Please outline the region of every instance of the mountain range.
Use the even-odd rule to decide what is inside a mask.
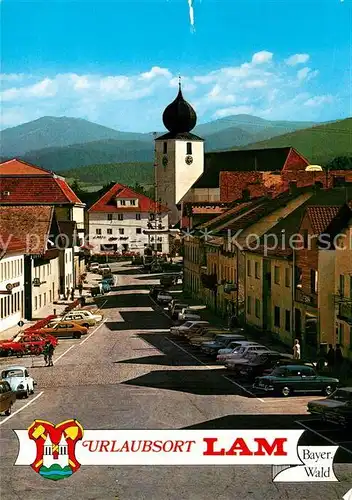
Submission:
[[[119,131],[78,118],[46,116],[30,122],[0,131],[0,155],[2,160],[17,157],[42,167],[56,171],[65,171],[89,165],[120,163],[148,163],[153,161],[153,133],[139,133]],[[220,150],[241,147],[294,131],[308,128],[317,124],[309,122],[271,121],[249,115],[235,115],[198,125],[192,132],[204,138],[206,151]]]

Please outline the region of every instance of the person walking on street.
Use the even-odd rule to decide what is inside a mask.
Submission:
[[[340,344],[336,344],[335,353],[335,360],[337,368],[340,369],[344,361],[344,360]]]
[[[47,358],[48,362],[47,366],[53,366],[53,356],[55,348],[53,344],[49,342]]]
[[[70,291],[69,288],[67,288],[66,293],[65,301],[66,300],[68,300],[70,295]]]
[[[49,351],[50,341],[47,341],[44,347],[43,351],[45,366],[49,366],[48,363],[49,355]]]
[[[300,359],[301,357],[301,350],[300,346],[299,341],[297,338],[294,342],[293,351],[293,358],[296,359]]]
[[[335,362],[335,351],[332,344],[329,344],[329,349],[326,357],[327,359],[327,363],[330,370],[332,370],[334,366]]]
[[[82,296],[83,288],[82,282],[80,282],[78,286],[79,295]]]

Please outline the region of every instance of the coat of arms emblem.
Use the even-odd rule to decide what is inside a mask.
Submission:
[[[84,433],[83,428],[77,420],[71,419],[56,425],[43,420],[35,420],[28,430],[29,439],[34,440],[36,445],[36,457],[31,466],[35,472],[39,473],[42,477],[56,481],[70,476],[79,469],[80,465],[76,458],[75,453],[76,443],[82,439]]]

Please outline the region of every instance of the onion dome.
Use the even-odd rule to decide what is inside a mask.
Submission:
[[[179,91],[177,96],[175,100],[170,104],[166,108],[163,114],[163,121],[164,125],[168,131],[174,134],[190,132],[195,126],[197,121],[197,118],[195,110],[192,107],[183,97],[181,87],[181,83],[179,83]]]

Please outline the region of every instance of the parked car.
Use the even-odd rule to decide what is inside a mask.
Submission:
[[[12,390],[18,395],[23,397],[28,398],[29,394],[34,394],[34,388],[36,384],[33,378],[29,375],[28,368],[21,366],[10,366],[4,368],[1,373],[1,379],[6,380],[9,384]]]
[[[4,342],[0,343],[0,349],[1,355],[6,356],[16,355],[17,357],[21,357],[28,354],[33,355],[40,355],[42,352],[47,341],[49,340],[53,345],[57,345],[57,339],[51,340],[52,336],[50,337],[46,335],[41,335],[32,331],[28,334],[24,333],[16,338],[16,340],[11,340]]]
[[[314,400],[309,402],[307,406],[307,411],[312,414],[317,416],[326,421],[349,428],[352,427],[352,387],[343,387],[338,389],[325,399]]]
[[[183,303],[175,302],[171,310],[171,318],[177,320],[180,312],[182,312],[182,310],[187,308],[189,307],[188,304]],[[199,318],[194,318],[197,319],[201,319]]]
[[[184,308],[179,312],[178,316],[178,320],[180,321],[201,320],[201,316],[198,314],[195,313],[197,312],[193,309],[188,308]]]
[[[114,286],[115,284],[115,276],[113,275],[109,276],[104,276],[102,280],[102,283],[106,283],[111,286]]]
[[[111,274],[111,269],[109,265],[107,264],[99,264],[98,272],[99,274],[103,274],[106,273]]]
[[[254,360],[257,355],[268,351],[268,349],[263,346],[262,348],[258,348],[257,352],[255,352],[247,351],[245,354],[241,356],[241,355],[227,359],[224,363],[224,364],[227,369],[232,371],[236,373],[236,374],[240,374],[240,373],[244,366]]]
[[[65,314],[62,318],[58,318],[58,321],[53,320],[56,322],[65,321],[72,321],[79,324],[81,326],[88,328],[95,325],[97,321],[94,317],[87,316],[87,315],[80,311],[72,311],[72,312]]]
[[[88,328],[80,325],[72,321],[58,321],[60,322],[51,321],[43,328],[38,330],[38,333],[42,334],[48,333],[53,336],[56,337],[70,338],[79,339],[83,335],[87,334]]]
[[[198,321],[188,321],[183,324],[178,326],[174,326],[170,328],[170,333],[173,335],[181,335],[194,328],[198,328],[201,326],[205,325],[209,325],[209,323],[210,322],[197,320]]]
[[[250,344],[252,344],[257,345],[257,344],[251,341],[246,340],[244,341],[232,341],[225,347],[227,348],[222,348],[218,350],[217,357],[233,353],[237,348]]]
[[[149,294],[150,295],[152,299],[156,300],[157,297],[159,293],[164,292],[166,292],[165,287],[160,285],[155,285],[151,287]]]
[[[173,285],[177,284],[178,278],[177,280],[177,276],[167,275],[160,277],[160,285],[164,286],[167,288],[171,287]]]
[[[230,332],[226,334],[220,334],[215,337],[213,341],[207,341],[201,344],[201,350],[208,354],[212,356],[217,355],[219,349],[224,348],[232,341],[244,341],[247,339],[244,335],[244,328],[239,328],[232,333]]]
[[[97,262],[91,262],[88,267],[89,271],[94,272],[92,273],[96,273],[98,271],[99,267],[99,263]]]
[[[255,388],[261,389],[267,392],[271,392],[275,394],[280,394],[286,397],[296,393],[320,392],[328,396],[334,392],[338,386],[339,380],[336,378],[318,375],[313,368],[303,365],[286,365],[275,368],[271,374],[266,376],[256,378],[254,385]]]
[[[174,298],[169,293],[165,291],[160,291],[162,292],[159,292],[156,299],[158,303],[163,304],[167,304]]]
[[[16,394],[11,388],[10,384],[5,380],[0,380],[0,411],[1,413],[5,413],[5,415],[10,415],[12,410],[12,407],[16,400]]]
[[[227,332],[227,330],[221,329],[215,330],[217,329],[204,329],[204,331],[199,335],[190,337],[189,341],[192,346],[199,347],[203,342],[210,341],[214,339],[216,335],[221,334],[223,334]]]
[[[246,378],[253,380],[257,377],[263,376],[266,372],[271,373],[276,367],[280,363],[289,363],[293,356],[286,354],[286,355],[276,351],[269,351],[267,352],[258,353],[254,352],[248,363],[240,369],[240,375],[242,375]]]
[[[223,364],[230,360],[245,356],[249,352],[257,352],[265,350],[269,351],[268,348],[262,345],[255,342],[248,342],[240,346],[235,348],[232,352],[223,354],[218,353],[217,360],[219,363]]]

